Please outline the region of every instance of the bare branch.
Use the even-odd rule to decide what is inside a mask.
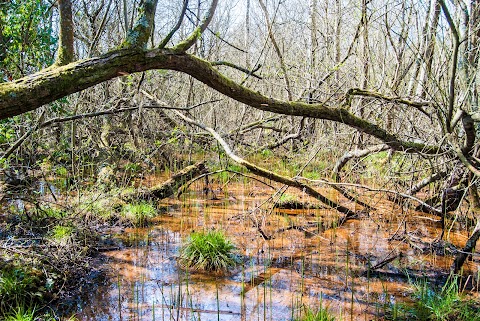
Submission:
[[[372,153],[383,151],[389,149],[388,145],[383,144],[381,145],[375,145],[365,149],[361,150],[349,151],[344,154],[340,159],[338,159],[334,167],[332,176],[336,182],[340,182],[340,177],[339,173],[346,164],[349,161],[354,158],[359,158],[364,157]]]
[[[197,40],[209,25],[213,17],[216,8],[219,0],[212,0],[211,5],[205,17],[199,26],[183,41],[179,43],[171,49],[177,52],[184,52],[194,45]]]
[[[448,109],[447,113],[446,124],[447,132],[452,133],[452,128],[450,126],[453,114],[455,97],[455,83],[457,67],[458,59],[459,45],[460,43],[458,31],[447,7],[444,0],[440,0],[441,6],[452,33],[454,42],[453,43],[453,51],[450,80],[449,85]]]
[[[262,77],[255,74],[255,72],[259,70],[261,67],[261,65],[259,65],[255,68],[253,70],[249,70],[245,68],[239,66],[229,62],[223,61],[216,61],[211,63],[213,67],[214,66],[218,66],[221,65],[230,67],[236,69],[245,73],[248,75],[252,75],[254,77],[258,79],[263,79]]]
[[[162,41],[159,45],[158,47],[160,48],[164,48],[168,43],[175,33],[180,27],[182,23],[184,17],[186,13],[186,11],[188,7],[188,0],[184,0],[182,10],[178,20],[176,24],[169,33]]]
[[[329,199],[308,185],[273,172],[253,164],[234,154],[230,147],[216,131],[184,115],[177,111],[174,111],[174,113],[188,123],[196,126],[206,131],[216,139],[222,147],[227,155],[234,161],[240,165],[245,167],[253,173],[258,175],[278,182],[287,185],[294,187],[304,192],[330,207],[344,214],[345,214],[344,220],[357,214],[355,212]]]
[[[388,102],[404,104],[415,108],[430,118],[432,116],[426,112],[423,108],[428,106],[432,103],[425,101],[412,101],[404,98],[398,97],[391,97],[375,92],[358,88],[352,88],[347,91],[346,95],[346,101],[347,105],[351,105],[352,96],[358,96],[369,97],[383,100]]]
[[[20,147],[23,142],[32,134],[38,129],[43,120],[45,112],[43,111],[38,120],[36,124],[31,128],[6,151],[0,158],[0,160],[4,160],[8,158],[18,147]]]

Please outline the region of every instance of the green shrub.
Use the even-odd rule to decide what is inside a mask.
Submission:
[[[184,243],[180,249],[179,262],[182,266],[189,269],[198,270],[218,272],[225,272],[230,268],[235,267],[238,262],[238,258],[235,252],[235,246],[226,238],[222,232],[218,231],[210,231],[206,232],[193,232]]]

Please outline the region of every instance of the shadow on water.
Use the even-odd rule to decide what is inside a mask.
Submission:
[[[290,320],[301,317],[305,306],[318,307],[321,301],[340,320],[380,320],[385,307],[400,300],[405,300],[411,291],[407,281],[416,276],[439,277],[451,263],[451,259],[433,254],[419,254],[405,242],[392,238],[401,225],[406,227],[419,238],[435,235],[438,228],[431,220],[414,220],[400,214],[394,205],[382,200],[374,200],[378,210],[369,216],[348,221],[340,227],[318,224],[307,231],[287,228],[293,225],[309,226],[309,222],[335,222],[338,216],[336,212],[324,209],[280,210],[264,210],[256,209],[269,195],[258,186],[238,183],[227,191],[223,200],[209,200],[198,194],[185,195],[183,200],[166,200],[169,210],[157,217],[153,225],[142,229],[126,229],[121,235],[117,235],[119,250],[105,252],[110,271],[107,282],[88,295],[77,315],[78,320]],[[182,239],[192,232],[205,229],[222,229],[237,246],[243,261],[227,275],[215,275],[182,270],[177,264],[176,258]],[[452,230],[452,238],[457,242],[464,242],[465,236]],[[273,238],[266,240],[257,232],[259,226]],[[478,262],[468,262],[470,269],[477,270]],[[369,272],[368,267],[379,267]],[[318,226],[330,226],[327,230]]]

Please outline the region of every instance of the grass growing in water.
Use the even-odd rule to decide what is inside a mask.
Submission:
[[[207,232],[196,232],[192,233],[180,249],[179,263],[186,268],[196,270],[212,271],[216,272],[227,271],[230,267],[235,267],[238,262],[238,258],[235,252],[236,247],[228,240],[222,232],[218,231],[209,231]]]
[[[295,319],[295,321],[335,321],[335,317],[331,315],[329,311],[321,306],[320,307],[317,311],[311,308],[305,308],[304,316],[300,319]]]
[[[459,293],[458,282],[457,277],[451,277],[444,286],[438,289],[433,287],[424,279],[414,283],[414,302],[412,306],[403,304],[393,307],[390,316],[386,316],[388,320],[396,320],[400,321],[407,320],[430,321],[465,321],[480,320],[480,305],[472,300],[468,300]]]
[[[145,226],[150,218],[155,217],[156,211],[153,205],[149,203],[145,202],[141,202],[134,204],[128,204],[123,207],[122,212],[125,218],[127,218],[133,225],[138,226]]]

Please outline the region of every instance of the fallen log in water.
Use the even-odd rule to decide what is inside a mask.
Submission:
[[[141,188],[133,192],[126,194],[122,195],[121,198],[126,201],[130,200],[139,199],[163,199],[171,196],[175,194],[179,189],[182,186],[191,180],[207,171],[207,169],[203,161],[186,167],[180,171],[174,174],[171,178],[166,181],[162,183],[149,188]]]

